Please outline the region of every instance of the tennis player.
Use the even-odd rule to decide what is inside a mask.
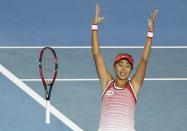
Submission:
[[[135,73],[130,80],[129,76],[134,66],[134,62],[133,57],[129,54],[125,53],[121,53],[116,56],[113,63],[113,67],[115,72],[115,77],[113,77],[106,67],[104,60],[100,52],[100,48],[98,36],[98,24],[105,18],[100,16],[100,9],[99,5],[96,5],[96,9],[95,16],[92,23],[92,53],[96,68],[103,92],[102,96],[101,115],[100,120],[99,131],[135,131],[134,124],[134,114],[138,95],[144,79],[148,62],[149,57],[150,55],[153,36],[154,28],[154,23],[158,10],[154,10],[149,19],[148,24],[148,31],[145,45],[144,46],[143,52],[138,65]]]

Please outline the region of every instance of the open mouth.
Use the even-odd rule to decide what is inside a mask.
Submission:
[[[121,77],[122,76],[126,76],[126,73],[124,72],[120,72]]]

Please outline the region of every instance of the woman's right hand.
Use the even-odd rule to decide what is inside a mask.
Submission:
[[[105,17],[101,17],[100,14],[100,8],[98,4],[96,6],[95,17],[92,22],[92,24],[98,25],[100,22],[101,24],[101,22],[104,18]]]

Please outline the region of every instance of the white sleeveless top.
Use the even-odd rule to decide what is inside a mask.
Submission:
[[[115,86],[115,82],[114,80],[110,82],[109,83],[107,87],[103,93],[102,98],[102,106],[101,113],[99,130],[97,131],[135,131],[134,126],[134,114],[135,110],[136,102],[137,99],[133,89],[129,81],[125,88],[118,89],[120,88]]]

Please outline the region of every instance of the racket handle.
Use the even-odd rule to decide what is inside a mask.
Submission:
[[[50,124],[50,101],[48,100],[46,100],[46,121],[45,119],[46,124]]]

